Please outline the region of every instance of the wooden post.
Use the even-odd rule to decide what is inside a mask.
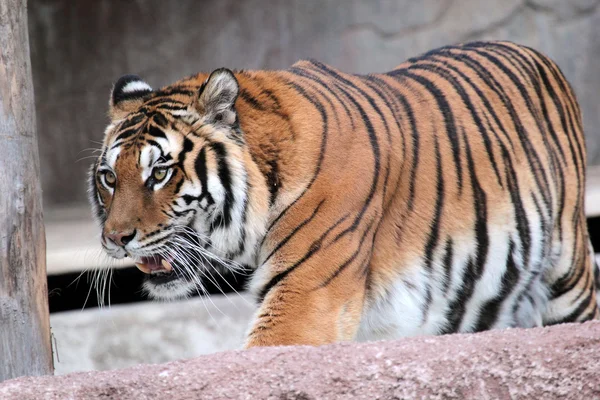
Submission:
[[[39,160],[35,124],[35,114],[29,50],[26,0],[0,0],[0,381],[23,375],[34,375],[51,374],[53,370],[50,334],[45,257],[45,241],[39,173]]]

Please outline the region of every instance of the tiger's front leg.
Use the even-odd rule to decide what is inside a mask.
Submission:
[[[364,285],[355,285],[356,291],[349,296],[334,290],[325,289],[309,290],[301,285],[295,285],[291,282],[273,289],[264,300],[256,313],[246,344],[246,348],[258,346],[297,345],[319,345],[341,341],[348,341],[353,340],[358,329],[362,313],[364,293]]]
[[[247,338],[246,347],[286,345],[321,345],[329,343],[353,340],[358,330],[362,316],[370,249],[361,249],[358,243],[349,246],[347,242],[345,246],[337,246],[331,251],[326,251],[301,265],[293,264],[278,272],[270,271],[257,271],[261,275],[269,275],[257,293],[261,302],[252,324]]]

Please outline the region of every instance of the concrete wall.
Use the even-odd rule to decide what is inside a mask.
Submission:
[[[29,0],[29,23],[45,205],[85,200],[85,175],[91,153],[88,149],[97,147],[105,125],[108,95],[112,82],[125,73],[138,73],[154,86],[161,86],[196,72],[226,66],[233,68],[285,68],[301,58],[315,58],[349,72],[387,71],[409,57],[444,44],[477,39],[508,39],[532,46],[546,53],[556,60],[574,86],[583,107],[590,163],[600,164],[600,55],[600,15],[599,0],[301,0],[185,0],[171,1],[155,0],[121,1]]]
[[[242,348],[251,317],[255,310],[254,301],[247,295],[230,294],[226,297],[219,295],[165,303],[155,302],[111,306],[100,309],[77,310],[52,314],[50,319],[53,341],[55,374],[60,375],[72,372],[83,371],[118,369],[140,364],[157,363],[190,358],[212,353]]]

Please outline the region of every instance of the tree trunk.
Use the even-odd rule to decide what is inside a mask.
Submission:
[[[50,374],[53,370],[47,297],[47,287],[45,257],[45,241],[43,221],[38,149],[35,126],[35,115],[29,50],[26,0],[0,0],[0,381],[23,375],[35,375]]]

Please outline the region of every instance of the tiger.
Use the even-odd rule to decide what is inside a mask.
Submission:
[[[319,345],[340,341],[393,339],[406,336],[446,334],[586,321],[600,317],[597,298],[598,275],[587,230],[584,206],[586,154],[581,112],[573,90],[554,61],[531,48],[505,41],[467,43],[442,47],[406,61],[387,73],[348,74],[315,60],[301,60],[285,70],[232,70],[225,68],[197,74],[156,90],[136,75],[124,75],[114,84],[109,101],[109,119],[100,153],[89,174],[89,198],[102,232],[101,241],[104,251],[113,258],[131,257],[145,277],[143,285],[149,297],[161,300],[179,299],[203,290],[203,283],[220,273],[240,269],[251,275],[247,287],[257,304],[244,346]]]

